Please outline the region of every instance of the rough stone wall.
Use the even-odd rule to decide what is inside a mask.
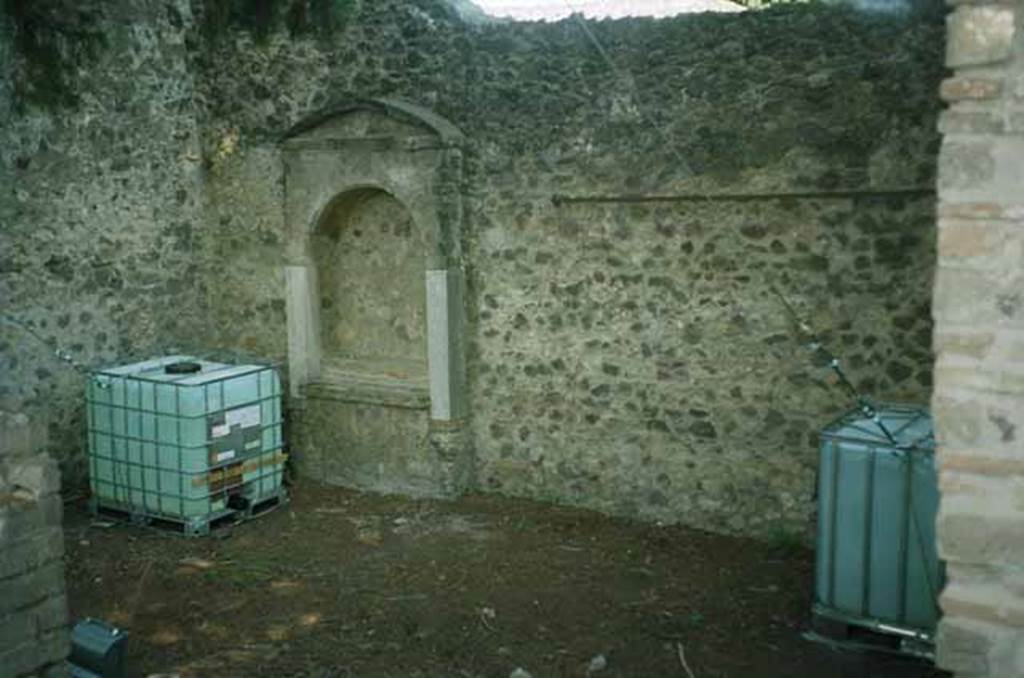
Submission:
[[[795,531],[808,524],[816,466],[817,430],[850,403],[824,379],[800,345],[772,285],[799,303],[812,323],[827,330],[832,344],[866,391],[899,401],[922,402],[929,388],[927,304],[913,295],[887,299],[878,290],[928,289],[931,262],[918,251],[930,245],[933,226],[924,200],[884,208],[859,202],[707,206],[573,208],[569,215],[552,213],[548,236],[524,233],[510,241],[482,239],[479,266],[488,270],[477,321],[481,339],[476,362],[474,408],[482,483],[487,488],[584,504],[612,512],[687,522],[711,529],[771,534],[783,529]]]
[[[27,675],[56,676],[67,675],[63,662],[69,651],[68,616],[63,563],[62,500],[59,493],[60,475],[57,465],[46,453],[46,429],[23,414],[16,414],[0,411],[0,675],[13,677]]]
[[[84,390],[82,376],[53,358],[58,347],[83,365],[109,365],[152,353],[196,336],[202,296],[197,271],[201,165],[194,111],[194,90],[186,42],[191,32],[191,10],[187,0],[130,2],[53,3],[46,0],[27,6],[47,12],[54,23],[76,20],[104,38],[94,57],[69,66],[68,84],[78,96],[77,103],[45,102],[31,105],[15,97],[15,83],[25,65],[24,55],[14,49],[14,20],[0,11],[0,196],[0,349],[0,408],[27,412],[48,428],[51,451],[67,473],[66,484],[73,487],[84,479]]]
[[[234,28],[201,37],[203,2],[77,3],[107,37],[103,50],[74,74],[79,103],[60,110],[20,109],[12,93],[17,64],[9,22],[0,33],[0,184],[12,189],[0,197],[0,288],[5,312],[44,338],[39,344],[9,322],[0,329],[0,397],[5,408],[28,411],[49,425],[51,446],[74,484],[82,477],[82,378],[51,359],[57,345],[85,364],[111,364],[176,345],[229,348],[283,361],[286,351],[280,134],[347,95],[400,97],[445,115],[466,133],[464,262],[468,280],[470,402],[479,487],[740,532],[804,531],[813,510],[814,432],[848,404],[789,338],[791,327],[766,285],[777,284],[847,361],[859,384],[878,398],[924,402],[930,389],[928,285],[932,263],[931,199],[925,198],[555,206],[551,195],[903,188],[932,184],[942,27],[925,19],[800,6],[764,12],[580,24],[464,26],[436,0],[368,2],[336,34],[291,36],[281,29],[261,38]]]
[[[936,374],[933,402],[938,436],[942,499],[938,524],[941,556],[947,560],[949,583],[940,600],[944,614],[938,637],[938,663],[960,676],[1024,676],[1024,473],[1021,423],[1024,412],[1024,204],[1020,191],[1024,183],[1024,2],[1007,3],[959,3],[949,18],[947,63],[956,73],[942,83],[942,95],[951,105],[940,121],[944,136],[939,169],[939,256],[934,298]]]
[[[333,39],[294,39],[274,33],[261,45],[242,32],[211,50],[202,61],[205,145],[212,150],[236,140],[205,186],[207,206],[220,228],[211,230],[209,251],[231,251],[235,266],[211,262],[211,278],[222,293],[214,314],[221,342],[283,359],[286,347],[282,273],[281,173],[274,143],[283,130],[347,95],[399,97],[438,111],[467,133],[465,263],[469,286],[470,397],[480,489],[582,504],[613,512],[762,535],[805,531],[811,523],[816,458],[814,433],[849,404],[810,361],[768,285],[776,284],[843,357],[860,387],[882,399],[926,403],[931,385],[929,290],[933,264],[934,198],[555,206],[551,195],[666,194],[699,191],[804,191],[932,186],[943,28],[932,20],[800,6],[763,13],[592,23],[589,34],[575,22],[462,27],[431,2],[374,2]],[[596,38],[615,65],[606,63],[591,38]]]

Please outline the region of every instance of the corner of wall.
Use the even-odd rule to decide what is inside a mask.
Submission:
[[[938,664],[963,676],[1024,676],[1024,447],[1019,426],[1024,417],[1024,195],[1024,7],[1021,3],[981,2],[968,3],[956,0],[948,18],[947,65],[956,71],[941,84],[941,95],[949,105],[939,124],[944,136],[939,166],[938,264],[934,294],[936,377],[933,401],[939,444],[941,507],[937,527],[941,553],[948,566],[948,584],[940,600],[944,615],[938,635]]]

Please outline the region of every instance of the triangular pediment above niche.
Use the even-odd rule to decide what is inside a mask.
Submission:
[[[430,130],[418,125],[399,120],[377,112],[366,110],[356,110],[331,118],[300,136],[310,139],[327,139],[373,137],[403,137],[419,136],[431,134]]]
[[[284,141],[374,138],[404,138],[429,136],[439,138],[444,142],[457,143],[463,138],[461,132],[446,120],[429,111],[401,101],[385,99],[352,100],[337,105],[306,120],[292,128],[284,137]]]

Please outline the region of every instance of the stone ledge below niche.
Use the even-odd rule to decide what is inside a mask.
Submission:
[[[356,359],[324,358],[320,377],[302,388],[303,395],[308,398],[414,409],[427,409],[430,405],[429,387],[426,363],[401,359]]]

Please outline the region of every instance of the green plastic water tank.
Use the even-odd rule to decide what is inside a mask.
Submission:
[[[93,500],[98,506],[124,511],[134,517],[145,516],[183,522],[202,533],[210,521],[233,512],[233,506],[255,504],[280,493],[283,474],[281,395],[280,380],[274,368],[263,365],[233,365],[177,355],[92,372],[87,389],[88,444],[90,477]]]
[[[939,615],[936,599],[944,583],[944,569],[938,557],[935,536],[935,522],[939,497],[934,459],[934,441],[931,418],[925,409],[889,404],[878,409],[878,417],[894,439],[894,443],[875,422],[857,410],[849,413],[823,430],[820,449],[818,538],[817,543],[815,613],[835,620],[931,643]]]

